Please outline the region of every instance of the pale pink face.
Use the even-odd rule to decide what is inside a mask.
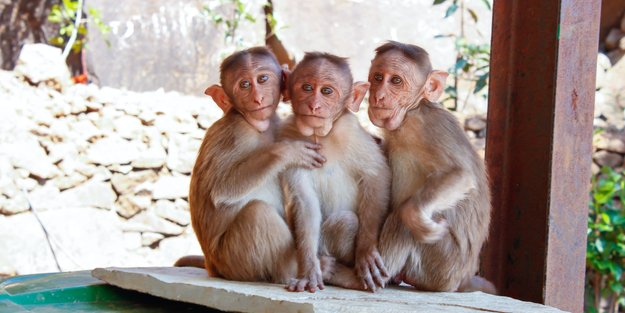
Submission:
[[[279,66],[269,58],[265,57],[251,57],[247,65],[239,68],[232,73],[228,75],[227,84],[230,89],[229,91],[234,109],[241,113],[246,120],[250,124],[260,131],[264,131],[269,127],[270,119],[274,114],[280,101],[282,81],[282,72]]]
[[[340,70],[330,63],[322,60],[308,65],[303,69],[299,69],[297,77],[292,76],[288,79],[293,79],[291,91],[291,101],[296,125],[301,133],[306,136],[316,135],[319,136],[326,136],[331,130],[334,120],[341,114],[350,98],[351,86],[347,80],[340,76]]]
[[[404,119],[407,112],[417,106],[423,97],[423,87],[428,77],[427,73],[423,73],[413,61],[407,58],[399,51],[390,50],[384,53],[373,60],[371,66],[368,79],[371,85],[370,90],[368,115],[373,124],[379,127],[394,130],[400,127]]]

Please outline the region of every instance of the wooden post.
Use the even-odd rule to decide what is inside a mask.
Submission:
[[[588,200],[592,146],[592,131],[600,10],[601,0],[495,0],[494,5],[486,158],[493,194],[493,216],[490,239],[483,253],[483,274],[496,284],[501,294],[524,300],[543,303],[574,312],[583,312],[583,300]]]

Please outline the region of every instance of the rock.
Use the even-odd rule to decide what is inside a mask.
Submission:
[[[68,207],[93,207],[105,209],[111,209],[117,197],[110,184],[111,183],[91,180],[75,188],[66,190],[61,193],[61,201]]]
[[[591,165],[591,171],[592,175],[596,175],[600,172],[600,168],[597,164],[593,162]]]
[[[619,47],[619,43],[621,39],[625,36],[625,32],[624,32],[617,28],[612,28],[606,37],[605,42],[605,47],[607,51],[611,50],[616,49]]]
[[[607,55],[610,61],[613,66],[617,64],[625,55],[625,50],[614,49],[616,50],[609,51]]]
[[[191,268],[162,267],[164,268],[120,268],[94,269],[92,275],[112,285],[173,300],[198,304],[215,309],[230,312],[307,312],[311,313],[330,312],[354,313],[405,312],[438,312],[442,313],[461,312],[522,312],[545,313],[563,313],[558,309],[540,304],[521,301],[508,297],[491,295],[481,292],[415,292],[414,288],[398,286],[382,289],[377,292],[365,292],[328,286],[321,292],[313,293],[300,293],[286,292],[281,284],[255,283],[247,283],[207,277],[205,269]]]
[[[26,133],[18,133],[4,141],[0,136],[0,156],[3,155],[8,156],[14,167],[20,168],[24,169],[35,176],[45,179],[51,178],[59,173],[58,169],[53,165],[34,135]]]
[[[125,218],[130,218],[135,215],[141,211],[146,210],[151,204],[151,198],[148,196],[137,196],[130,194],[122,194],[119,198],[116,204],[116,209],[118,214]]]
[[[109,165],[107,168],[113,172],[125,174],[127,174],[134,168],[130,165],[126,165],[114,164],[113,165]]]
[[[189,203],[186,201],[180,198],[177,198],[174,202],[177,208],[181,210],[189,211]]]
[[[625,133],[621,132],[612,131],[606,130],[594,136],[593,140],[593,144],[597,149],[602,150],[606,150],[610,152],[615,152],[621,154],[625,154]]]
[[[160,144],[157,146],[153,146],[144,151],[141,152],[139,157],[131,162],[131,166],[135,168],[143,169],[154,168],[159,168],[163,166],[165,162],[167,155],[165,151]]]
[[[88,180],[89,179],[85,176],[77,172],[74,172],[67,176],[55,177],[51,182],[55,185],[61,190],[64,190],[73,188]]]
[[[8,198],[4,196],[0,196],[0,214],[7,215],[11,215],[27,211],[29,210],[29,203],[27,198],[25,194],[20,192],[15,196],[11,198]]]
[[[142,132],[142,125],[141,120],[133,116],[124,115],[115,119],[113,122],[114,127],[118,135],[126,139],[140,139]]]
[[[64,203],[62,202],[61,195],[59,188],[51,183],[48,183],[43,186],[34,190],[34,191],[29,194],[29,199],[33,208],[39,211],[59,209],[64,207]]]
[[[623,158],[624,157],[619,154],[610,152],[603,150],[601,150],[594,154],[594,159],[597,164],[601,166],[615,167],[620,166],[623,164]]]
[[[478,132],[479,131],[486,128],[486,121],[484,117],[478,116],[474,116],[467,119],[466,118],[465,125],[465,129],[466,129]]]
[[[167,200],[158,200],[155,205],[154,212],[160,217],[173,222],[179,225],[186,226],[190,223],[190,215],[189,211],[182,210],[177,208],[177,206],[174,202]]]
[[[167,199],[184,198],[188,197],[189,188],[190,184],[190,176],[161,176],[154,185],[153,192],[153,198],[158,200],[159,199]]]
[[[167,167],[172,170],[180,173],[187,174],[191,173],[197,156],[201,141],[192,139],[187,136],[178,134],[171,134],[168,146]]]
[[[128,164],[139,157],[139,146],[134,142],[128,141],[116,136],[103,138],[97,141],[92,145],[87,152],[87,158],[91,163],[103,165],[122,164]]]
[[[138,249],[142,247],[142,237],[141,233],[135,232],[127,232],[123,233],[123,243],[126,250],[134,250]]]
[[[24,77],[34,84],[48,81],[62,86],[66,86],[70,85],[70,74],[63,58],[61,49],[44,44],[28,44],[24,45],[21,51],[14,71],[18,74]]]
[[[120,264],[125,252],[120,245],[123,241],[123,237],[118,225],[118,219],[114,213],[92,208],[65,208],[57,210],[38,213],[41,221],[48,231],[62,270],[67,271],[91,269],[95,267],[108,266],[112,264]],[[0,239],[0,250],[9,263],[14,266],[19,274],[26,274],[58,271],[41,227],[31,212],[7,217],[0,216],[0,228],[2,232]]]
[[[159,233],[148,232],[144,232],[143,234],[142,232],[142,245],[145,246],[150,246],[161,240],[166,237]]]
[[[143,170],[131,172],[127,175],[117,174],[112,174],[111,182],[115,190],[119,194],[130,194],[134,192],[134,188],[144,182],[149,181],[157,181],[158,175],[152,170]]]
[[[171,222],[165,220],[161,218],[154,213],[149,211],[144,211],[131,218],[123,224],[122,228],[124,231],[145,232],[154,232],[163,234],[168,235],[180,235],[184,230],[183,228]]]
[[[82,140],[87,141],[92,139],[96,137],[101,137],[104,133],[94,125],[91,121],[87,120],[82,120],[69,124],[73,134],[76,134],[78,138]]]

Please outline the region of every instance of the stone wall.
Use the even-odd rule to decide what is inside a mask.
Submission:
[[[170,266],[180,256],[201,253],[191,226],[187,199],[190,175],[204,132],[222,113],[208,97],[196,97],[161,91],[140,93],[93,85],[68,84],[69,74],[58,69],[60,50],[45,46],[28,47],[15,72],[0,71],[0,153],[0,275],[27,274],[57,270],[54,253],[61,269],[65,271],[107,266]],[[468,135],[483,155],[485,128],[484,115],[466,119],[458,115],[466,126]],[[43,66],[28,66],[31,55],[44,55],[50,71],[42,71]],[[374,130],[363,107],[358,116],[365,127]],[[283,103],[278,112],[284,117],[291,109]],[[48,232],[52,248],[48,245],[44,229]]]
[[[111,5],[107,0],[90,0],[89,5],[99,9],[105,21],[111,25],[113,31],[109,34],[110,48],[106,45],[97,31],[92,27],[90,42],[88,49],[88,61],[93,67],[101,85],[138,91],[147,91],[161,88],[199,95],[208,85],[218,81],[218,66],[228,48],[223,43],[223,31],[217,30],[211,21],[201,14],[201,7],[207,1],[184,0],[125,1],[123,5]],[[326,51],[350,58],[356,80],[365,80],[373,53],[373,49],[385,40],[392,39],[421,45],[429,51],[436,67],[445,70],[455,62],[455,54],[452,39],[434,39],[435,35],[456,32],[459,26],[458,20],[452,18],[444,19],[445,6],[431,6],[431,1],[410,0],[360,1],[343,0],[321,1],[294,1],[274,0],[274,15],[284,28],[279,28],[277,33],[287,49],[300,59],[305,51]],[[491,14],[480,1],[472,1],[480,18],[479,25],[480,37],[473,29],[468,33],[472,39],[482,42],[490,42]],[[259,13],[256,24],[245,23],[240,33],[244,33],[244,46],[264,44],[264,31],[263,16]],[[252,12],[261,12],[259,7]]]

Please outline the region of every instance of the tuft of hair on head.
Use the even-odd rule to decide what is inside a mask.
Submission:
[[[429,55],[426,50],[418,46],[410,44],[406,44],[395,41],[390,41],[390,40],[375,49],[375,58],[379,57],[385,53],[391,51],[397,51],[401,52],[404,56],[415,63],[424,73],[428,73],[432,71],[432,66],[429,57]]]
[[[301,70],[310,64],[313,64],[319,61],[326,61],[335,66],[340,72],[342,77],[346,78],[349,86],[353,85],[353,78],[350,67],[348,62],[348,58],[337,56],[329,53],[323,52],[306,52],[303,58],[295,67],[292,73],[291,72],[291,77],[297,77],[297,76]],[[292,87],[294,79],[288,79],[288,85],[289,91]]]
[[[280,71],[281,67],[276,57],[272,51],[268,47],[264,46],[257,46],[235,52],[227,57],[223,60],[220,66],[220,82],[221,86],[225,86],[225,74],[230,72],[234,68],[242,66],[246,63],[253,57],[265,57],[271,60],[276,65],[276,69]]]

